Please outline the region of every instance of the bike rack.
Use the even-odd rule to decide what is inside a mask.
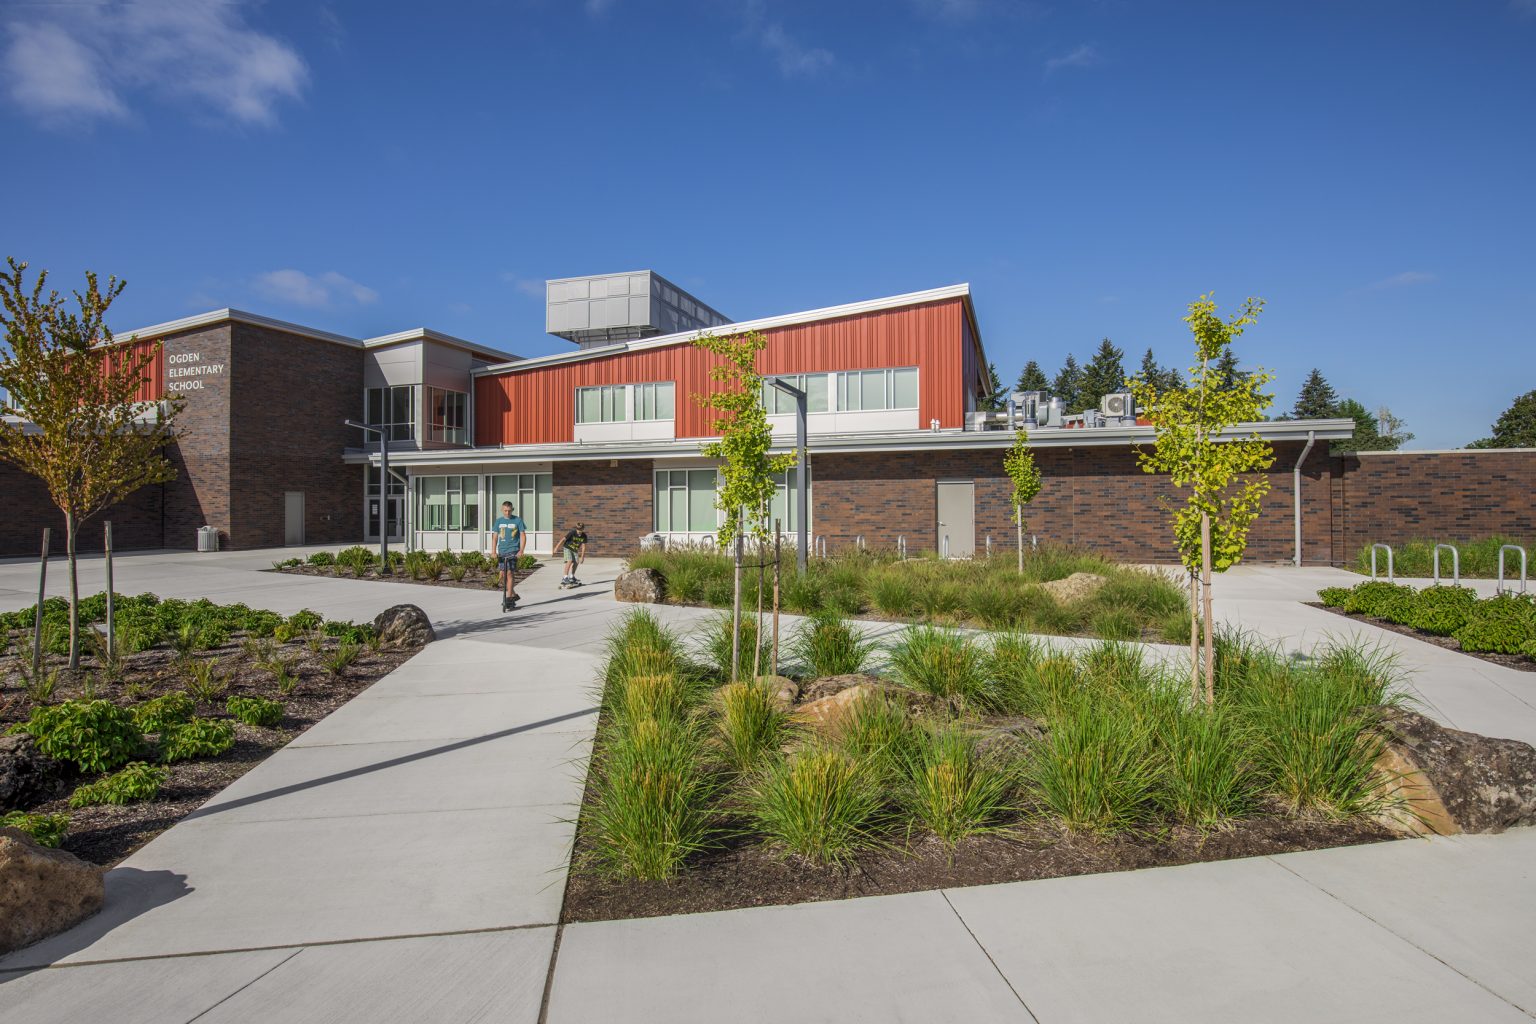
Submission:
[[[1459,585],[1459,551],[1454,545],[1446,543],[1436,543],[1433,549],[1433,583],[1438,586],[1440,582],[1440,549],[1447,549],[1451,551],[1452,557],[1453,574],[1452,585]]]
[[[896,545],[899,560],[905,561],[907,556],[907,549],[905,535],[898,535]]]
[[[950,540],[948,534],[944,534],[942,542],[942,556],[945,560],[949,558]]]
[[[987,534],[985,538],[985,557],[990,560],[992,556],[992,538],[990,534]]]
[[[1520,586],[1519,593],[1525,593],[1527,586],[1527,553],[1525,547],[1514,544],[1507,544],[1501,546],[1499,550],[1498,567],[1498,580],[1496,588],[1496,594],[1504,592],[1505,560],[1505,552],[1511,550],[1520,552]],[[1509,593],[1514,594],[1514,589],[1510,588]]]
[[[856,550],[861,552],[865,550],[865,540],[864,535],[860,534],[855,536],[855,542]]]
[[[1388,582],[1394,581],[1393,557],[1393,551],[1390,545],[1383,543],[1376,543],[1371,545],[1371,577],[1374,581],[1377,577],[1377,564],[1376,553],[1378,549],[1384,549],[1387,554],[1387,578]]]
[[[818,536],[815,541],[815,550],[817,557],[823,558],[827,558],[827,544],[825,536]]]

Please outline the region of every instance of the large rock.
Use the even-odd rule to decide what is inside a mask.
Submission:
[[[779,675],[766,675],[758,677],[757,682],[767,689],[775,705],[785,711],[791,710],[800,694],[800,686],[792,679]]]
[[[18,949],[70,928],[99,911],[104,903],[103,870],[69,853],[40,846],[26,833],[14,828],[0,828],[0,954]]]
[[[658,571],[648,568],[641,568],[627,571],[619,575],[615,582],[615,598],[620,601],[636,603],[660,603],[664,596],[664,579]]]
[[[792,716],[795,721],[826,733],[836,734],[861,703],[875,699],[881,689],[873,683],[859,683],[824,697],[802,704]]]
[[[64,766],[59,762],[45,756],[37,750],[32,736],[23,734],[11,736],[0,735],[0,810],[26,810],[61,795],[66,785],[63,778]]]
[[[800,699],[807,703],[814,702],[859,685],[876,685],[878,681],[875,676],[859,673],[819,677],[806,684],[800,694]]]
[[[1003,761],[1015,761],[1024,756],[1031,745],[1044,739],[1045,729],[1040,723],[1026,716],[1014,716],[1004,718],[988,719],[969,729],[975,740],[975,752],[978,757]]]
[[[1403,801],[1403,807],[1382,816],[1383,823],[1402,832],[1451,834],[1457,831],[1478,833],[1501,832],[1510,827],[1536,824],[1536,749],[1526,743],[1445,728],[1424,715],[1401,709],[1388,709],[1381,728],[1388,744],[1377,764],[1385,790]]]
[[[388,608],[376,617],[373,624],[381,639],[386,644],[411,647],[420,646],[435,641],[435,632],[425,612],[417,606],[410,604],[402,604]]]
[[[1102,575],[1084,572],[1076,572],[1065,578],[1040,584],[1042,588],[1052,595],[1060,604],[1070,604],[1094,595],[1108,582],[1108,578]]]

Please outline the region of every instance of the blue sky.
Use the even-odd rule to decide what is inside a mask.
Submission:
[[[1281,410],[1314,364],[1344,393],[1404,417],[1418,447],[1455,447],[1480,436],[1514,396],[1536,386],[1536,338],[1526,306],[1536,286],[1536,0],[1297,3],[1012,3],[1001,0],[637,2],[210,4],[7,4],[0,12],[0,105],[6,148],[4,249],[72,286],[87,267],[129,279],[113,323],[129,329],[228,304],[360,337],[424,325],[530,355],[566,347],[541,333],[544,278],[652,267],[739,320],[969,280],[989,353],[1008,379],[1031,357],[1052,373],[1069,350],[1084,361],[1107,335],[1135,362],[1150,344],[1165,362],[1188,362],[1183,306],[1204,291],[1228,305],[1256,293],[1270,305],[1238,347],[1245,364],[1272,368]]]

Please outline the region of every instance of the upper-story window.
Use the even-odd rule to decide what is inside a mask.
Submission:
[[[807,374],[795,375],[781,374],[775,376],[807,393],[807,412],[829,412],[827,374]],[[765,380],[763,387],[763,404],[767,415],[795,414],[795,399]]]
[[[670,420],[674,418],[674,383],[670,382],[648,383],[634,385],[634,418],[638,421]]]
[[[430,442],[442,442],[461,445],[470,443],[467,425],[467,393],[427,386],[425,403],[426,439]]]
[[[384,427],[390,441],[408,441],[414,439],[414,385],[402,385],[366,389],[365,419],[369,425]]]
[[[839,411],[860,411],[916,409],[918,404],[917,368],[902,368],[842,372],[837,374],[837,399]]]
[[[577,423],[594,423],[623,422],[629,418],[626,408],[626,387],[622,385],[578,388],[576,395]]]

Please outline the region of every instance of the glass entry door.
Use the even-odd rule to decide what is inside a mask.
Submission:
[[[381,493],[379,482],[379,468],[369,465],[366,469],[367,483],[365,498],[365,539],[376,543],[379,539]],[[403,542],[405,531],[405,482],[392,474],[388,499],[389,505],[388,509],[390,530],[389,537],[390,542]]]

